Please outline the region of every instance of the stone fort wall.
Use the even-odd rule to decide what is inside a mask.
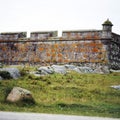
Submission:
[[[91,67],[94,69],[98,68],[104,69],[104,67],[108,66],[115,69],[120,69],[119,64],[120,66],[120,55],[119,57],[120,50],[119,41],[120,37],[115,34],[113,34],[114,39],[108,41],[110,42],[106,44],[107,39],[101,39],[102,33],[102,31],[96,31],[92,30],[90,31],[64,31],[62,37],[57,37],[57,33],[56,31],[44,32],[32,32],[30,38],[26,38],[26,32],[12,33],[4,33],[0,34],[0,62],[4,63],[5,64],[33,64],[31,65],[38,64],[52,64],[57,63],[55,64],[64,63],[77,63],[81,66],[86,66]],[[117,51],[114,54],[113,50]],[[116,42],[114,41],[119,40]]]
[[[112,32],[112,37],[111,42],[110,40],[108,47],[109,45],[108,54],[109,64],[110,68],[117,70],[120,70],[120,35],[113,33]]]

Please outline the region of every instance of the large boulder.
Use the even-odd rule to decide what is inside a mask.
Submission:
[[[66,66],[58,65],[52,65],[51,67],[54,71],[55,73],[66,74],[67,72],[66,68],[64,67]]]
[[[11,77],[14,79],[16,79],[20,77],[20,71],[16,68],[1,68],[0,71],[5,71],[9,72]]]
[[[30,91],[27,90],[19,87],[14,87],[8,95],[6,101],[10,102],[11,103],[15,103],[20,102],[24,101],[22,102],[27,101],[32,101],[30,102],[34,101],[34,100]]]

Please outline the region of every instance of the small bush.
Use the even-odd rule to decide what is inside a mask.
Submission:
[[[4,79],[11,79],[12,78],[9,72],[5,71],[0,71],[0,76]]]

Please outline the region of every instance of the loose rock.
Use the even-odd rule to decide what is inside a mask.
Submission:
[[[20,73],[18,69],[16,68],[1,68],[0,71],[5,71],[9,72],[11,77],[14,79],[16,79],[20,77]]]
[[[112,88],[120,90],[120,85],[115,85],[110,87],[112,87]]]
[[[39,73],[44,75],[49,74],[53,74],[54,72],[54,70],[49,66],[44,66],[46,67],[42,67],[38,68],[38,71]]]
[[[11,91],[7,97],[6,101],[7,99],[7,101],[12,103],[16,103],[21,101],[21,102],[26,100],[29,101],[34,101],[34,100],[30,91],[27,90],[19,87],[14,87]]]

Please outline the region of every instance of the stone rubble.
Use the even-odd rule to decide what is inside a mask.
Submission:
[[[36,77],[37,75],[36,74],[44,75],[56,73],[63,74],[65,74],[69,71],[75,71],[79,73],[95,73],[95,72],[92,68],[88,67],[81,67],[73,65],[69,65],[67,64],[65,65],[57,65],[47,66],[39,67],[37,72],[35,72]]]

